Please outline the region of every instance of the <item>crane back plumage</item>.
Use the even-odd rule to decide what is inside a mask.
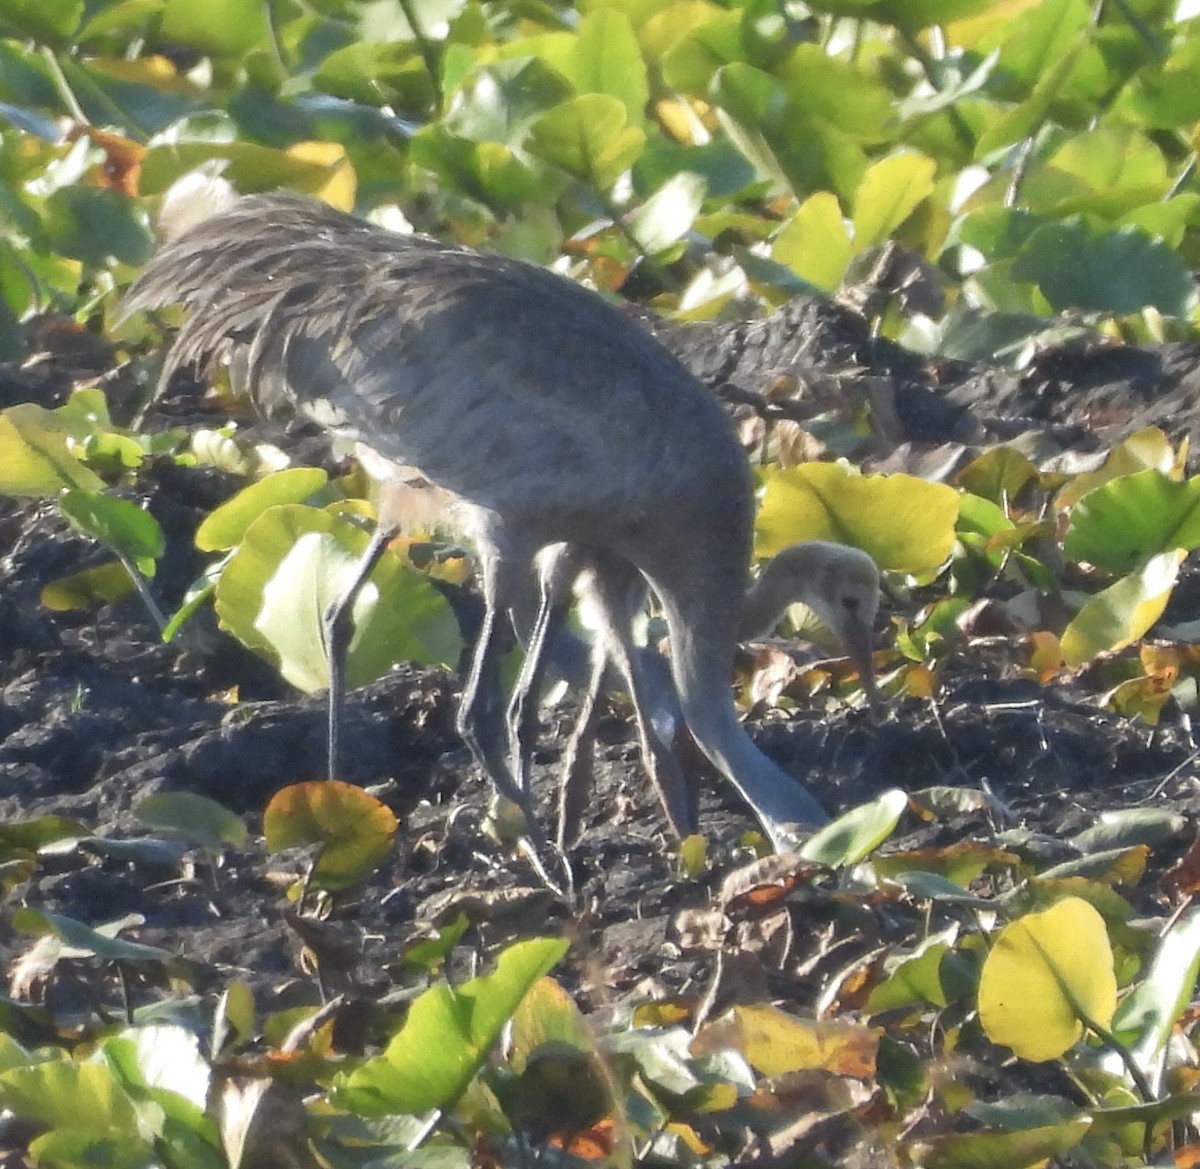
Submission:
[[[672,643],[672,671],[687,725],[711,761],[741,789],[778,845],[785,822],[821,822],[825,814],[807,791],[758,752],[736,719],[728,689],[738,617],[747,579],[753,512],[750,470],[727,415],[713,396],[642,328],[594,293],[537,266],[384,229],[295,195],[249,196],[191,228],[155,254],[126,297],[125,312],[183,303],[189,313],[165,362],[164,379],[176,368],[228,364],[233,381],[266,412],[286,403],[332,430],[420,473],[461,500],[468,529],[480,544],[487,608],[504,612],[529,585],[537,551],[559,541],[630,562],[646,577],[663,605]],[[488,622],[465,695],[489,672]],[[506,765],[494,745],[477,752],[495,780]],[[471,743],[469,712],[459,723]]]
[[[129,311],[180,301],[190,309],[164,370],[229,363],[236,384],[268,412],[287,402],[340,434],[365,443],[396,463],[411,466],[464,501],[536,528],[543,544],[557,538],[587,539],[593,517],[602,516],[605,543],[619,521],[635,528],[662,492],[668,501],[703,481],[702,498],[711,502],[713,478],[727,480],[726,505],[736,529],[748,514],[749,484],[744,459],[720,408],[678,362],[637,325],[579,285],[535,266],[384,229],[305,200],[279,195],[245,199],[193,228],[154,256],[125,301]]]

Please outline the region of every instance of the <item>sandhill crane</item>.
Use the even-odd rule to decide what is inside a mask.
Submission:
[[[748,465],[721,405],[649,335],[593,293],[539,267],[414,236],[400,236],[307,199],[283,195],[246,197],[186,231],[153,257],[125,299],[126,312],[181,303],[190,311],[165,362],[164,377],[181,365],[203,370],[222,361],[263,410],[284,402],[397,464],[411,466],[457,498],[465,529],[479,551],[485,614],[460,706],[458,728],[486,775],[530,815],[527,786],[512,775],[499,673],[506,613],[528,596],[538,550],[560,542],[633,566],[649,583],[664,611],[670,640],[672,678],[684,722],[706,756],[743,793],[776,848],[790,843],[793,825],[822,824],[828,817],[810,792],[757,750],[734,714],[729,679],[749,562],[753,499]]]

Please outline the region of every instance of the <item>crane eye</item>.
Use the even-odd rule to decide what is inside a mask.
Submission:
[[[848,611],[855,612],[858,608],[858,598],[850,595],[846,595],[841,598],[841,605]]]

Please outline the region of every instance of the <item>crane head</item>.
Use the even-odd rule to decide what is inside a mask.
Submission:
[[[857,670],[873,712],[877,712],[880,704],[873,666],[873,627],[880,601],[880,573],[873,559],[859,548],[821,541],[810,541],[784,548],[767,568],[789,601],[800,601],[811,609],[836,638]]]

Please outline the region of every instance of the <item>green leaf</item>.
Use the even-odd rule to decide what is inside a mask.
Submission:
[[[912,1141],[903,1147],[909,1162],[925,1169],[1020,1169],[1044,1165],[1068,1152],[1082,1141],[1088,1133],[1092,1123],[1091,1118],[1081,1117],[1071,1121],[1012,1132],[955,1133]]]
[[[235,59],[246,55],[253,48],[268,45],[270,33],[266,11],[259,5],[246,3],[242,0],[205,0],[205,4],[197,4],[192,0],[166,0],[158,32],[163,41],[193,47],[218,57]]]
[[[502,1031],[530,988],[562,958],[569,946],[564,940],[542,938],[516,943],[502,953],[493,974],[471,980],[456,989],[444,983],[431,988],[414,1000],[403,1028],[393,1038],[383,1054],[337,1080],[334,1092],[334,1103],[369,1116],[418,1112],[451,1106],[476,1076]]]
[[[1126,576],[1087,602],[1068,625],[1061,638],[1061,648],[1065,663],[1071,667],[1086,664],[1102,653],[1113,652],[1133,643],[1145,635],[1163,613],[1175,584],[1180,566],[1187,553],[1181,549],[1174,549],[1154,557],[1138,572]]]
[[[1188,823],[1181,813],[1169,807],[1140,807],[1103,812],[1091,826],[1071,837],[1070,844],[1084,854],[1104,850],[1127,848],[1142,844],[1155,848],[1183,832]]]
[[[645,147],[645,135],[641,129],[629,123],[624,103],[608,95],[588,94],[566,101],[543,115],[533,125],[525,148],[572,176],[606,192],[633,163]]]
[[[1192,909],[1179,919],[1161,939],[1148,971],[1123,1000],[1113,1020],[1113,1029],[1130,1047],[1134,1059],[1145,1074],[1157,1081],[1162,1072],[1160,1059],[1177,1023],[1190,1003],[1200,968],[1200,910]]]
[[[364,531],[321,510],[292,503],[270,508],[249,526],[240,545],[223,568],[214,597],[220,623],[250,648],[281,664],[290,680],[310,691],[328,685],[323,622],[327,605],[342,592],[370,537]],[[349,685],[362,685],[403,661],[450,664],[458,659],[462,645],[455,618],[445,598],[421,575],[408,568],[400,558],[387,553],[376,568],[354,607],[355,630],[346,662]]]
[[[309,883],[319,889],[346,889],[365,881],[380,865],[391,849],[397,824],[390,808],[359,787],[332,778],[293,784],[275,793],[263,814],[263,834],[271,852],[312,844],[319,845],[316,862],[309,875]]]
[[[88,827],[79,821],[56,815],[46,815],[27,820],[20,820],[0,823],[0,859],[6,859],[15,854],[35,852],[45,845],[86,835]]]
[[[644,112],[649,99],[649,85],[645,63],[629,17],[616,7],[598,7],[587,13],[580,23],[574,39],[568,76],[579,94],[606,94],[620,100],[624,106],[631,124],[640,126],[644,121]]]
[[[1125,314],[1138,312],[1151,306],[1170,316],[1186,317],[1196,302],[1196,290],[1184,259],[1172,249],[1132,227],[1111,231],[1095,228],[1082,219],[1076,218],[1044,225],[1034,232],[1019,252],[1011,269],[1013,280],[1034,282],[1056,312],[1071,308]]]
[[[945,930],[923,939],[909,951],[896,951],[885,959],[885,978],[873,987],[864,1009],[868,1015],[908,1006],[927,1003],[944,1008],[948,1003],[940,975],[943,958],[951,952],[959,932],[958,927],[952,925]]]
[[[133,807],[134,819],[147,827],[172,831],[185,839],[210,849],[218,849],[223,846],[242,847],[248,838],[248,830],[242,818],[208,797],[195,793],[181,791],[159,793],[145,798]]]
[[[771,258],[785,265],[803,279],[826,292],[832,292],[840,286],[854,251],[839,202],[831,192],[817,192],[804,201],[791,219],[787,221],[774,238],[771,245]]]
[[[64,1057],[45,1059],[33,1065],[13,1068],[0,1075],[0,1103],[19,1117],[40,1127],[63,1128],[98,1139],[108,1134],[119,1134],[135,1144],[139,1125],[136,1107],[105,1061],[76,1062]]]
[[[344,593],[357,573],[361,556],[347,550],[334,533],[309,533],[299,537],[262,589],[262,605],[253,623],[278,657],[280,671],[288,681],[308,694],[328,686],[329,673],[324,615]],[[399,661],[451,662],[461,647],[455,622],[442,595],[423,577],[392,556],[385,556],[356,600],[353,611],[355,631],[346,654],[347,683],[352,688],[379,677]]]
[[[144,263],[152,251],[153,241],[146,210],[135,201],[107,188],[73,185],[60,188],[47,198],[44,225],[48,242],[58,253],[97,267],[107,267],[113,260],[132,265]]]
[[[1013,501],[1026,485],[1039,479],[1039,471],[1025,455],[1011,447],[997,447],[980,455],[958,473],[955,481],[967,491],[1002,507]]]
[[[1147,63],[1129,81],[1115,101],[1112,113],[1123,121],[1132,121],[1151,128],[1169,130],[1190,126],[1200,119],[1200,90],[1195,83],[1200,64],[1200,40],[1193,31],[1190,35],[1177,39],[1166,61],[1161,64]]]
[[[37,496],[53,494],[64,488],[76,488],[89,492],[102,492],[105,484],[96,474],[82,464],[73,452],[75,431],[53,412],[32,403],[23,403],[0,412],[0,493],[22,496]]]
[[[269,507],[306,501],[328,482],[328,474],[320,468],[296,467],[275,472],[247,486],[211,512],[199,526],[195,536],[196,547],[203,551],[226,551],[236,546],[244,537],[249,526]]]
[[[892,789],[871,802],[853,809],[839,817],[806,841],[800,849],[800,856],[835,868],[853,865],[867,856],[893,833],[908,803],[906,793]]]
[[[80,956],[94,956],[107,960],[130,962],[162,962],[170,959],[174,956],[167,950],[113,936],[122,923],[113,923],[93,929],[69,917],[22,907],[13,914],[13,927],[27,933],[55,935]]]
[[[1040,73],[1029,98],[989,127],[977,140],[974,151],[976,159],[985,159],[992,154],[1036,133],[1073,72],[1087,44],[1087,30],[1082,30],[1071,39],[1070,45],[1059,54],[1045,72]]]
[[[69,41],[79,26],[84,14],[84,0],[6,0],[0,15],[0,29],[7,28],[22,36],[50,45],[59,45]]]
[[[756,525],[756,556],[771,557],[790,544],[806,540],[824,540],[853,545],[869,553],[881,569],[902,572],[921,572],[935,569],[946,561],[954,545],[959,496],[952,488],[903,474],[859,476],[837,463],[806,463],[779,472],[769,477]]]
[[[60,495],[58,503],[63,513],[78,530],[100,541],[137,564],[144,575],[153,575],[156,561],[164,552],[165,538],[161,527],[151,514],[130,501],[107,495],[70,489]]]
[[[1157,554],[1175,548],[1192,549],[1200,545],[1200,476],[1180,482],[1155,467],[1110,480],[1083,496],[1072,510],[1063,548],[1068,557],[1120,574],[1132,572]]]
[[[934,160],[914,151],[908,150],[895,153],[873,164],[866,173],[855,194],[854,225],[854,245],[857,250],[878,246],[887,241],[904,222],[933,191],[937,166]]]
[[[1103,917],[1081,898],[1067,897],[1041,913],[1028,914],[1003,929],[984,962],[979,985],[979,1014],[984,1030],[993,1042],[1010,1047],[1019,1057],[1037,1062],[1059,1058],[1083,1036],[1085,1018],[1107,1028],[1115,1012],[1117,986],[1110,943]]]

